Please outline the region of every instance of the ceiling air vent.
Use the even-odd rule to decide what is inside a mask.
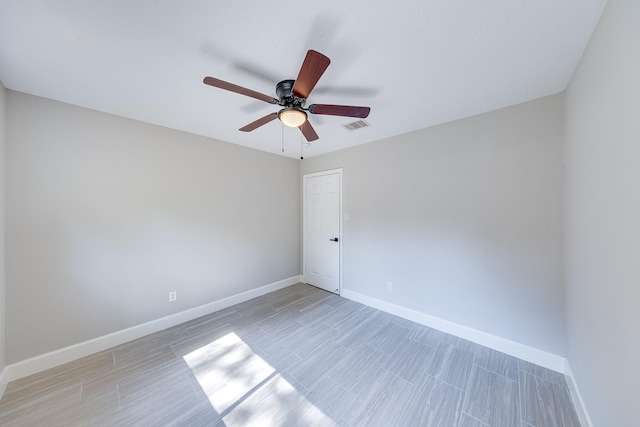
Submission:
[[[362,120],[358,120],[350,123],[344,124],[343,127],[350,131],[352,131],[363,128],[372,126],[371,125],[371,124],[366,121]]]

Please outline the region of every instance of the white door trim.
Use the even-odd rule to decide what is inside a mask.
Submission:
[[[330,170],[306,174],[303,175],[302,190],[303,194],[302,201],[302,210],[303,214],[302,229],[302,279],[306,284],[306,264],[305,260],[306,244],[306,189],[307,179],[325,175],[338,174],[339,178],[339,234],[338,238],[339,250],[339,287],[338,294],[340,295],[342,291],[343,267],[343,218],[342,179],[343,175],[342,168],[338,168]]]

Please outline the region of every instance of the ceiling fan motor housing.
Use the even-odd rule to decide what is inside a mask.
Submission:
[[[306,100],[305,98],[300,98],[296,96],[292,93],[292,89],[296,80],[283,80],[276,85],[276,93],[280,101],[280,105],[290,108],[300,108],[304,107]]]

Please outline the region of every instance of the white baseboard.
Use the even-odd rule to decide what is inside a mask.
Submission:
[[[341,295],[349,299],[404,318],[423,325],[451,334],[524,360],[564,374],[565,366],[565,358],[554,354],[475,329],[445,320],[411,309],[349,290],[343,288]]]
[[[302,281],[299,275],[212,302],[168,316],[93,339],[31,358],[5,366],[0,377],[0,398],[8,382],[31,375],[127,342],[180,324],[248,300],[289,286]]]
[[[580,393],[574,376],[569,363],[567,359],[565,362],[565,375],[567,383],[574,405],[575,409],[577,413],[582,427],[594,427],[585,406],[584,402]]]
[[[7,374],[6,376],[7,369],[5,366],[0,374],[0,399],[3,395],[8,383],[8,380],[6,380]]]

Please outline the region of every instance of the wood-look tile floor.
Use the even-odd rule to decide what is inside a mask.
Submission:
[[[336,426],[567,427],[580,426],[563,375],[461,339],[354,302],[304,284],[298,284],[9,384],[0,402],[0,426]]]

